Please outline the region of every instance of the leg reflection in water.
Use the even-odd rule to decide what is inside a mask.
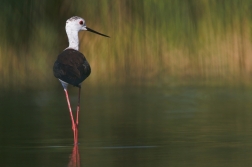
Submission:
[[[68,166],[69,167],[80,167],[80,159],[78,147],[78,144],[75,144],[73,147],[72,154],[70,156],[70,160]]]

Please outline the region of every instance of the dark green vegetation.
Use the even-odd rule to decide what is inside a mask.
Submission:
[[[64,27],[66,19],[74,15],[79,15],[86,20],[87,26],[112,37],[109,39],[86,32],[80,32],[80,51],[84,53],[92,67],[92,73],[86,82],[94,85],[102,83],[107,84],[141,84],[146,83],[150,84],[157,83],[180,83],[197,82],[210,84],[235,83],[250,84],[252,71],[251,14],[252,0],[227,0],[223,1],[215,0],[138,0],[127,0],[123,1],[111,0],[95,1],[91,0],[63,1],[58,0],[54,1],[47,0],[41,1],[26,0],[20,1],[6,0],[1,2],[0,17],[1,21],[0,40],[0,74],[1,78],[0,85],[6,88],[19,85],[27,87],[36,87],[44,85],[53,85],[57,83],[52,74],[52,67],[57,55],[68,45]]]

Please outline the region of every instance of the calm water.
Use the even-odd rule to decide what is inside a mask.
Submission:
[[[252,166],[252,89],[241,87],[230,88],[226,87],[200,87],[192,86],[170,87],[156,87],[125,87],[88,89],[83,88],[82,93],[79,134],[79,147],[73,147],[71,124],[63,90],[61,88],[37,91],[24,91],[17,93],[0,93],[0,166],[6,167],[29,166],[44,167],[83,166],[101,166],[105,167],[118,166],[146,167],[151,166],[165,167],[170,166],[200,166],[225,166]],[[75,112],[77,102],[77,89],[70,86],[70,98]]]

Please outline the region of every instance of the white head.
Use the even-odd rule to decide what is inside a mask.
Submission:
[[[73,31],[77,31],[77,32],[81,30],[87,30],[86,27],[85,20],[83,18],[76,16],[74,16],[72,17],[66,21],[66,31],[69,30]]]
[[[69,42],[69,47],[67,48],[72,48],[76,50],[78,50],[79,45],[78,32],[81,30],[86,30],[103,36],[108,37],[110,36],[105,35],[91,29],[86,26],[85,21],[83,18],[76,16],[74,16],[72,17],[66,21],[66,25],[65,27]]]

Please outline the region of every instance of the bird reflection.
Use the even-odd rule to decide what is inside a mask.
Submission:
[[[72,154],[70,156],[70,160],[68,166],[69,167],[80,167],[80,157],[78,148],[78,144],[75,144],[73,147]]]

